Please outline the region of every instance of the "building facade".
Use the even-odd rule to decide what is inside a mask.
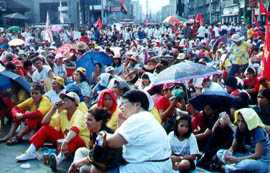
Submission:
[[[198,13],[203,14],[206,23],[210,24],[214,24],[219,22],[226,23],[230,23],[237,24],[243,22],[248,23],[252,23],[252,19],[254,15],[259,15],[258,8],[259,4],[259,0],[178,0],[178,2],[183,3],[184,7],[183,12],[179,12],[179,13],[184,15],[182,16],[188,18],[194,18]],[[266,7],[268,6],[269,2],[269,0],[265,0],[263,1]]]

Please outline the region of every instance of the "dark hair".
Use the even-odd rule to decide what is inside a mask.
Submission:
[[[36,56],[36,57],[32,59],[32,63],[35,63],[36,61],[40,61],[44,62],[42,57],[38,56]]]
[[[43,96],[44,92],[44,88],[41,84],[37,83],[34,83],[31,89],[33,92],[33,90],[37,90],[40,91],[40,92]]]
[[[105,109],[104,108],[96,107],[94,108],[89,110],[88,112],[93,116],[96,121],[102,121],[102,125],[105,125],[108,120],[110,116],[109,112]]]
[[[178,126],[181,121],[187,121],[188,123],[188,132],[183,136],[181,137],[185,138],[189,138],[192,132],[192,126],[191,117],[188,115],[182,115],[180,116],[179,116],[176,118],[176,122],[174,126],[174,134],[179,138],[180,136],[178,132]]]
[[[123,98],[127,99],[129,102],[134,103],[140,103],[142,108],[145,110],[148,110],[149,107],[149,103],[147,95],[142,91],[140,90],[130,90],[126,92],[123,96]]]

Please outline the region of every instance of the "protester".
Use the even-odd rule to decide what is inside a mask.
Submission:
[[[225,164],[224,169],[225,172],[244,172],[248,171],[265,173],[269,172],[270,150],[270,143],[269,136],[265,129],[263,128],[264,126],[260,119],[254,110],[250,108],[245,108],[237,110],[235,114],[236,118],[237,126],[233,143],[229,150],[222,150],[218,151],[217,155],[221,161]],[[236,153],[240,153],[244,153],[237,156]],[[249,148],[246,147],[249,146]]]
[[[69,93],[61,95],[61,101],[54,105],[48,113],[42,120],[43,126],[34,134],[30,140],[30,145],[24,154],[16,157],[16,161],[23,161],[27,160],[36,159],[37,157],[36,151],[47,141],[51,142],[55,145],[58,143],[60,146],[59,154],[57,155],[54,154],[50,156],[50,165],[53,170],[56,170],[58,165],[64,160],[67,155],[75,152],[77,148],[87,146],[89,146],[90,139],[89,132],[86,126],[86,120],[83,112],[78,109],[78,104],[81,102],[77,94],[73,92],[69,92]],[[59,141],[61,138],[62,142],[60,144]]]
[[[182,116],[178,117],[175,124],[174,131],[170,132],[168,136],[169,138],[172,151],[172,155],[171,157],[173,164],[173,166],[174,170],[178,170],[182,172],[188,172],[194,170],[196,166],[196,158],[199,153],[198,145],[197,144],[196,137],[193,135],[192,130],[191,118],[190,117],[186,115],[187,116]]]
[[[122,105],[120,107],[124,115],[128,117],[126,121],[125,120],[113,135],[106,135],[103,142],[100,146],[107,146],[113,148],[118,148],[123,146],[123,157],[128,163],[117,168],[121,173],[126,172],[130,172],[131,170],[141,172],[169,172],[172,168],[172,164],[170,159],[171,151],[168,138],[165,131],[159,123],[155,120],[151,114],[147,112],[149,103],[146,95],[142,91],[136,90],[131,90],[124,94],[123,99]],[[138,140],[135,139],[142,139]]]
[[[11,112],[12,118],[12,123],[9,131],[7,135],[0,140],[2,141],[6,141],[7,144],[11,145],[16,144],[22,141],[23,136],[27,134],[33,130],[38,130],[40,126],[42,118],[44,117],[46,113],[50,110],[51,106],[51,103],[47,97],[43,96],[44,91],[43,86],[36,84],[38,85],[33,85],[32,89],[31,90],[31,97],[22,102],[12,108]],[[15,133],[20,124],[21,124],[24,123],[27,125],[24,128],[20,129],[18,133],[16,135]]]
[[[113,130],[107,127],[106,124],[109,117],[109,114],[105,109],[96,107],[90,110],[89,111],[87,119],[87,126],[89,130],[91,137],[91,141],[95,141],[97,136],[98,132],[102,131],[106,131],[107,133],[111,133],[114,131]],[[79,169],[79,173],[83,173],[90,172],[91,170],[91,163],[89,159],[90,157],[90,152],[89,148],[80,148],[76,150],[73,162],[70,166],[69,171],[69,173],[77,172]]]

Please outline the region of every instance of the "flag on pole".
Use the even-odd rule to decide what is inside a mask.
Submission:
[[[50,19],[48,11],[47,10],[46,18],[46,22],[45,27],[48,28],[49,28],[50,24]]]
[[[264,5],[263,0],[260,0],[259,8],[260,12],[260,14],[266,15],[267,14],[268,16],[268,12],[265,6]]]
[[[195,18],[195,22],[201,24],[199,25],[204,25],[204,18],[203,14],[199,13],[197,14],[196,14]]]
[[[266,16],[266,20],[265,33],[265,39],[263,53],[262,63],[263,65],[262,73],[263,77],[269,80],[270,80],[270,43],[269,22],[268,16]],[[266,15],[268,12],[269,11],[266,11]]]
[[[47,10],[46,19],[45,30],[44,34],[45,32],[44,39],[44,40],[49,41],[47,42],[51,43],[53,42],[53,38],[51,29],[50,24],[50,19],[48,11]]]
[[[99,17],[95,24],[95,27],[99,30],[101,30],[103,26],[103,23],[101,18]]]
[[[125,4],[125,0],[119,0],[121,9],[121,13],[122,12],[125,14],[129,13],[128,12],[128,10]]]

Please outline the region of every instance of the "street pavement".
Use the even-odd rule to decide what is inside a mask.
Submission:
[[[27,141],[23,143],[11,146],[9,146],[4,143],[0,143],[0,173],[53,173],[53,171],[51,171],[50,167],[44,164],[42,160],[33,160],[25,162],[19,163],[16,162],[15,158],[26,150],[29,145]],[[59,168],[57,172],[62,173],[66,173],[69,165],[71,161],[69,159],[68,161],[64,161],[60,168]],[[30,164],[30,168],[21,168],[20,166],[25,163],[29,163]],[[2,137],[6,131],[7,130],[0,129],[0,137]]]

